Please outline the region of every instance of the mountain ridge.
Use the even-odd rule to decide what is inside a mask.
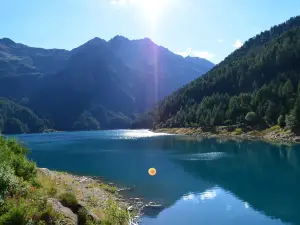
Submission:
[[[179,89],[164,99],[153,113],[156,127],[212,126],[221,125],[228,125],[232,124],[237,125],[246,124],[252,126],[266,127],[278,124],[283,127],[287,126],[293,130],[300,127],[300,90],[298,84],[300,79],[299,74],[300,70],[298,63],[300,52],[300,17],[298,16],[259,34],[245,42],[243,46],[235,51],[207,73]]]
[[[129,128],[136,114],[147,111],[168,94],[197,77],[213,65],[199,64],[186,61],[168,50],[157,45],[149,39],[144,39],[133,41],[121,36],[117,36],[108,41],[96,37],[71,50],[32,48],[22,44],[16,43],[9,39],[0,39],[0,95],[13,100],[19,103],[26,99],[26,107],[30,108],[40,117],[46,120],[49,127],[59,130],[64,130],[99,128]],[[153,66],[150,62],[155,56],[155,52],[160,53]],[[127,61],[129,49],[132,49],[132,61]],[[166,65],[160,68],[155,71],[155,65]],[[198,68],[191,73],[191,65]],[[165,62],[175,61],[174,66]],[[82,124],[75,123],[79,119]],[[181,65],[180,71],[176,66]]]

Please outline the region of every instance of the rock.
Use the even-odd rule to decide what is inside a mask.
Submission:
[[[90,211],[85,207],[81,205],[80,209],[78,211],[78,218],[79,224],[84,224],[86,223],[86,219],[88,219],[94,223],[97,224],[101,224],[101,220],[96,215]]]
[[[129,206],[127,209],[127,211],[133,211],[134,207],[133,206]]]
[[[88,180],[88,178],[84,177],[82,178],[81,179],[79,182],[81,183],[84,182]]]
[[[131,191],[131,188],[119,188],[117,191],[119,192],[124,191]]]
[[[300,137],[295,137],[294,140],[296,142],[300,142]]]
[[[63,206],[58,200],[53,198],[49,198],[47,201],[47,204],[51,206],[55,212],[56,212],[62,215],[63,217],[63,222],[60,224],[69,225],[77,225],[77,219],[78,221],[77,215],[73,213],[71,209],[68,208]]]
[[[153,202],[149,202],[149,203],[145,205],[145,207],[154,208],[163,208],[163,206],[159,204],[157,204]]]
[[[39,171],[45,175],[50,176],[52,175],[52,171],[48,170],[50,169],[44,168],[39,168]]]
[[[101,220],[97,217],[99,216],[97,216],[93,213],[89,211],[88,210],[88,215],[87,213],[88,218],[97,224],[100,224],[101,222]]]

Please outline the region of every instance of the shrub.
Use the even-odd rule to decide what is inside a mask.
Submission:
[[[110,199],[105,203],[107,204],[105,209],[104,212],[105,219],[104,220],[104,225],[122,225],[127,224],[129,220],[129,216],[126,210],[125,209],[121,209],[116,202]]]
[[[258,117],[256,113],[254,112],[248,112],[246,116],[245,115],[245,120],[249,122],[250,124],[254,124],[258,121]]]
[[[286,115],[286,120],[285,120],[287,127],[293,131],[299,126],[299,124],[297,118],[295,114],[295,113],[294,109],[287,117]]]
[[[115,193],[118,191],[117,187],[103,183],[101,183],[99,184],[100,188],[101,188],[106,191],[114,194]]]
[[[276,125],[271,127],[267,130],[272,131],[276,131],[280,130],[280,126],[278,125]]]
[[[35,177],[37,172],[35,163],[28,161],[25,156],[21,155],[17,155],[19,156],[16,156],[13,162],[13,164],[15,171],[16,175],[23,178],[25,180],[29,180]]]
[[[36,167],[35,163],[29,161],[26,157],[26,155],[28,151],[25,147],[21,146],[16,140],[4,140],[2,137],[0,140],[0,156],[1,162],[5,162],[8,165],[13,169],[16,176],[21,177],[25,180],[30,180],[36,176]]]
[[[5,141],[5,145],[13,152],[16,154],[18,154],[25,155],[29,153],[28,149],[20,144],[16,139],[9,139]]]
[[[69,192],[64,192],[66,193],[61,194],[59,197],[60,202],[66,207],[70,208],[73,212],[77,212],[78,210],[78,202],[75,195],[74,194]]]
[[[14,173],[13,169],[6,164],[0,164],[0,203],[1,205],[4,201],[6,195],[7,195],[15,189],[17,185],[18,181],[17,177],[14,174]]]
[[[232,124],[232,121],[230,120],[225,120],[224,122],[224,126],[225,124],[227,126]]]
[[[285,127],[286,123],[285,122],[285,115],[280,115],[278,119],[278,124],[281,128]]]
[[[79,225],[83,225],[87,223],[88,219],[88,213],[86,209],[82,207],[78,210],[77,216],[78,214],[78,223]]]
[[[52,207],[48,206],[41,212],[41,213],[38,219],[39,221],[39,225],[40,223],[43,224],[47,224],[47,225],[52,224],[56,224],[58,223],[54,223],[60,221],[60,215],[56,212],[54,211]]]
[[[29,221],[26,215],[27,212],[25,206],[22,204],[14,204],[10,206],[8,211],[2,215],[0,217],[0,225],[26,225]]]
[[[234,132],[235,135],[241,135],[243,132],[241,128],[236,128]]]

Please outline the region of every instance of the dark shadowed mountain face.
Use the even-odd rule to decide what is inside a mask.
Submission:
[[[70,51],[54,49],[50,50],[29,47],[22,44],[18,44],[7,38],[0,39],[0,96],[7,97],[19,102],[26,99],[26,105],[42,118],[46,118],[52,128],[67,130],[73,129],[79,117],[83,124],[75,126],[84,129],[97,127],[106,128],[125,128],[130,126],[133,114],[144,112],[150,109],[160,100],[169,94],[210,69],[214,65],[204,59],[194,58],[184,58],[175,54],[164,48],[156,45],[149,39],[131,41],[123,37],[118,36],[107,42],[99,38],[95,38],[80,46]]]
[[[29,47],[25,45],[16,43],[8,38],[0,39],[0,77],[10,76],[31,75],[36,74],[53,73],[57,72],[62,69],[69,56],[69,52],[67,50],[53,49],[46,49]]]

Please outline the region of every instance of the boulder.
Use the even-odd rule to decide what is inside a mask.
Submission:
[[[86,220],[92,221],[95,224],[101,224],[101,222],[100,218],[97,217],[99,216],[97,216],[92,212],[87,209],[84,205],[80,205],[80,207],[78,211],[78,220],[79,224],[85,224],[86,222]]]
[[[61,221],[61,224],[64,225],[77,225],[77,221],[78,221],[77,215],[73,213],[71,209],[64,206],[56,199],[52,198],[50,198],[47,200],[47,204],[51,206],[55,212],[56,212],[62,215],[63,217],[63,221]]]

